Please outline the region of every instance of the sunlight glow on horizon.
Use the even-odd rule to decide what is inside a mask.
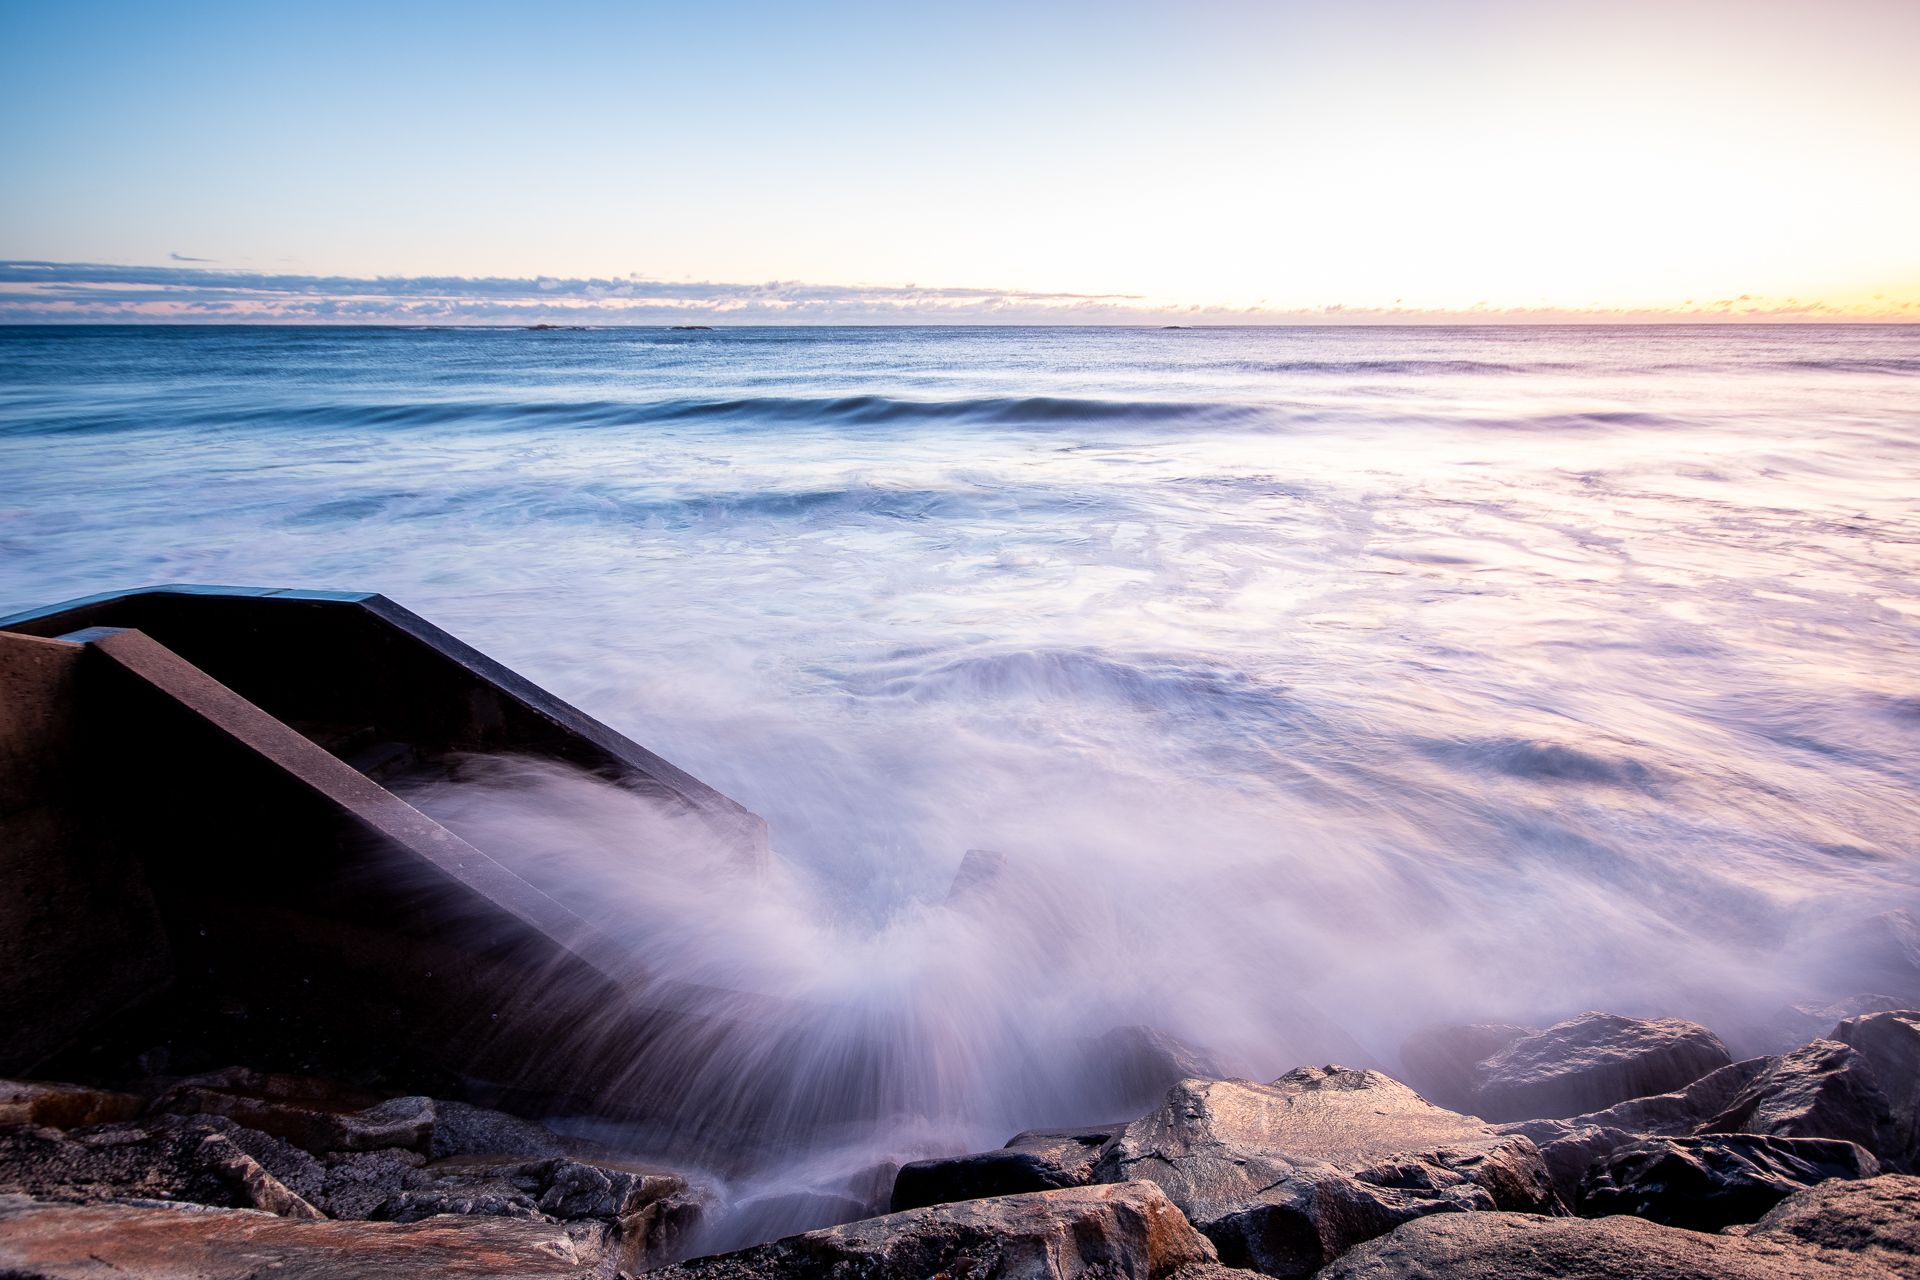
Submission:
[[[1680,310],[1741,299],[1895,316],[1920,303],[1920,76],[1920,7],[1887,0],[1838,0],[1816,12],[1777,0],[1527,4],[1516,0],[1119,3],[894,10],[845,0],[810,15],[750,4],[728,19],[661,4],[564,3],[535,17],[503,5],[360,7],[284,15],[210,2],[163,14],[116,3],[11,15],[0,244],[5,259],[187,265],[300,275],[627,278],[949,286],[1138,296],[1158,307]]]

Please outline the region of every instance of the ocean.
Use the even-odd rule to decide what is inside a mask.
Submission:
[[[1920,326],[1513,328],[719,328],[711,331],[79,326],[0,329],[0,611],[162,582],[376,590],[421,614],[744,803],[769,821],[776,871],[752,885],[717,876],[599,783],[509,768],[418,801],[683,979],[857,1008],[897,1046],[905,1101],[867,1131],[819,1136],[776,1173],[731,1189],[736,1203],[832,1185],[876,1160],[998,1145],[1020,1127],[1088,1120],[1070,1056],[1111,1027],[1146,1024],[1247,1061],[1262,1079],[1331,1053],[1391,1070],[1408,1031],[1441,1021],[1545,1022],[1587,1009],[1699,1018],[1735,1044],[1786,1000],[1851,993],[1847,949],[1875,914],[1920,906]],[[965,849],[1006,855],[1000,896],[963,910],[946,900]]]

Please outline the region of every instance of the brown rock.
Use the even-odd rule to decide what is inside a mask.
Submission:
[[[1882,1153],[1888,1158],[1912,1165],[1920,1156],[1920,1012],[1902,1010],[1869,1014],[1848,1019],[1835,1026],[1831,1038],[1853,1048],[1869,1061],[1881,1091],[1888,1097],[1895,1149]]]
[[[608,1232],[602,1224],[548,1224],[501,1218],[438,1218],[411,1224],[290,1220],[257,1211],[48,1203],[21,1196],[0,1196],[0,1273],[63,1280],[125,1274],[148,1280],[337,1280],[415,1280],[440,1275],[472,1280],[591,1275],[607,1254]]]
[[[1819,1040],[1776,1060],[1720,1112],[1697,1128],[1699,1133],[1744,1133],[1794,1137],[1839,1139],[1854,1142],[1880,1157],[1898,1158],[1899,1146],[1888,1101],[1868,1060],[1851,1046],[1837,1041]]]
[[[0,1192],[83,1200],[140,1199],[262,1209],[280,1215],[314,1220],[322,1216],[313,1206],[282,1184],[223,1134],[198,1127],[118,1124],[64,1134],[52,1128],[16,1126],[0,1129]]]
[[[1143,1179],[1155,1182],[1217,1246],[1223,1262],[1278,1276],[1307,1276],[1354,1244],[1428,1213],[1499,1209],[1552,1210],[1557,1206],[1553,1187],[1535,1144],[1523,1136],[1502,1136],[1475,1119],[1435,1107],[1405,1085],[1377,1072],[1327,1068],[1301,1068],[1268,1085],[1190,1080],[1175,1086],[1160,1109],[1127,1127],[1109,1144],[1094,1172],[1099,1180]]]
[[[284,1139],[303,1150],[316,1154],[337,1151],[371,1151],[397,1147],[427,1154],[432,1150],[435,1115],[432,1100],[424,1097],[378,1098],[312,1078],[255,1073],[238,1068],[181,1082],[153,1104],[155,1111],[181,1115],[223,1115],[246,1127]]]
[[[1514,1042],[1477,1066],[1471,1095],[1473,1112],[1495,1122],[1574,1116],[1597,1111],[1627,1100],[1673,1092],[1733,1062],[1723,1043],[1702,1025],[1678,1019],[1638,1019],[1590,1011]]]
[[[1813,1249],[1769,1239],[1708,1234],[1663,1226],[1626,1215],[1593,1220],[1503,1213],[1478,1213],[1424,1218],[1399,1227],[1389,1235],[1358,1245],[1318,1275],[1315,1280],[1891,1280],[1895,1274],[1867,1260],[1850,1269],[1832,1266]]]
[[[1745,1231],[1748,1240],[1768,1240],[1811,1247],[1822,1261],[1832,1263],[1835,1274],[1866,1275],[1876,1266],[1899,1276],[1920,1276],[1920,1178],[1891,1174],[1859,1181],[1833,1181],[1793,1194]]]
[[[944,1275],[955,1280],[1161,1280],[1187,1264],[1215,1262],[1214,1248],[1152,1183],[1132,1182],[1109,1186],[1079,1187],[926,1207],[808,1233],[737,1252],[692,1260],[651,1273],[658,1280],[810,1280],[827,1275],[857,1276],[862,1280],[923,1280]]]
[[[30,1124],[64,1130],[131,1120],[145,1108],[146,1100],[134,1095],[104,1091],[77,1085],[38,1081],[0,1080],[0,1125]]]

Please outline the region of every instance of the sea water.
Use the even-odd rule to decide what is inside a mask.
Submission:
[[[729,1190],[736,1202],[834,1188],[876,1161],[1000,1144],[1017,1128],[1092,1119],[1080,1053],[1108,1028],[1145,1024],[1240,1058],[1262,1079],[1326,1055],[1393,1069],[1406,1032],[1450,1019],[1541,1023],[1585,1009],[1700,1018],[1733,1039],[1786,999],[1834,994],[1833,947],[1874,913],[1920,905],[1920,327],[714,329],[19,328],[0,330],[0,610],[165,581],[382,591],[764,815],[776,863],[756,876],[718,865],[629,793],[509,761],[415,798],[645,956],[662,976],[852,1010],[893,1064],[885,1115],[857,1131],[803,1123],[832,1074],[795,1072],[788,1158]],[[992,891],[947,900],[967,848],[1006,855]],[[830,1217],[823,1201],[737,1223],[730,1244]]]

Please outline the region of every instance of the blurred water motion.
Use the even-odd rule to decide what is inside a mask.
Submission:
[[[479,761],[417,800],[645,954],[659,977],[813,1001],[821,1025],[713,1068],[713,1115],[751,1095],[780,1158],[736,1175],[736,1238],[830,1218],[875,1163],[999,1144],[1019,1128],[1100,1119],[1086,1042],[1113,1027],[1145,1023],[1243,1059],[1267,1079],[1321,1052],[1387,1065],[1408,1030],[1453,1017],[1535,1022],[1588,1008],[1697,1017],[1734,1039],[1785,1001],[1845,983],[1844,940],[1872,913],[1917,905],[1920,328],[1562,330],[745,330],[708,333],[337,330],[10,330],[0,333],[0,594],[8,608],[153,581],[378,589],[455,632],[765,815],[779,860],[770,876],[746,876],[624,791],[522,762]],[[950,904],[949,887],[966,848],[1004,852],[1003,870]],[[882,1070],[843,1071],[834,1044],[877,1045]],[[664,1144],[700,1117],[664,1116],[643,1137]]]

